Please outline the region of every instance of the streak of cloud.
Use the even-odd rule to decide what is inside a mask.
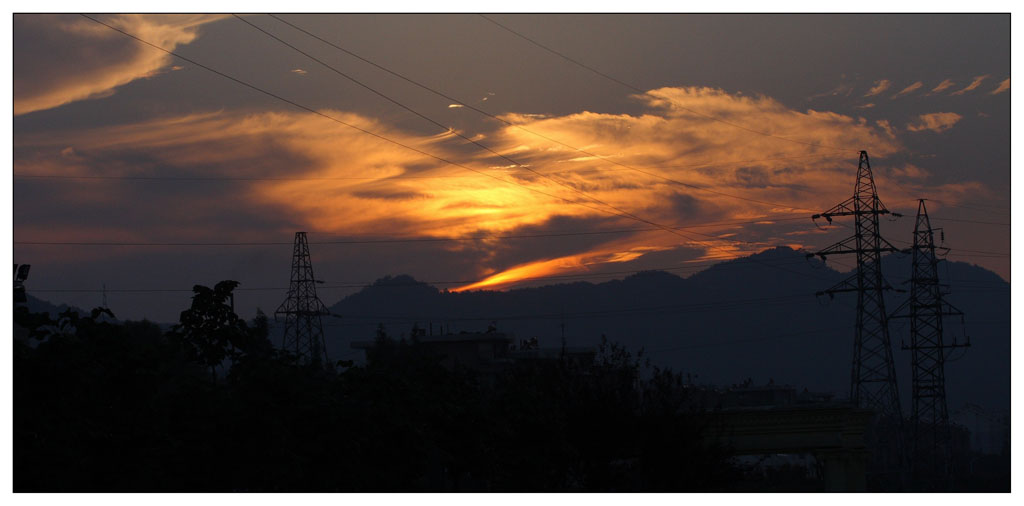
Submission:
[[[24,174],[143,176],[246,177],[224,190],[217,184],[207,194],[190,190],[187,212],[168,189],[162,201],[134,213],[132,222],[156,223],[187,219],[188,227],[176,222],[162,227],[204,237],[243,233],[204,224],[204,213],[247,214],[228,225],[255,234],[286,234],[298,226],[323,236],[449,238],[546,230],[556,224],[586,223],[589,230],[639,226],[595,199],[659,224],[674,225],[720,223],[676,235],[657,229],[586,242],[557,251],[515,250],[500,241],[453,242],[444,246],[452,251],[474,250],[477,260],[466,275],[486,279],[460,289],[503,288],[540,275],[588,272],[602,264],[635,262],[657,252],[686,251],[689,258],[730,258],[782,244],[795,244],[789,234],[807,226],[776,218],[807,214],[802,208],[823,209],[847,196],[854,179],[849,167],[857,156],[799,143],[866,147],[877,160],[903,150],[888,123],[874,123],[829,111],[796,111],[771,98],[742,96],[711,88],[661,88],[633,97],[645,107],[638,115],[586,112],[563,115],[505,114],[513,125],[482,133],[492,148],[515,158],[515,165],[482,152],[467,153],[465,143],[446,134],[423,137],[355,113],[324,111],[334,117],[443,158],[455,160],[500,179],[483,176],[366,135],[311,114],[284,112],[222,112],[163,118],[110,127],[19,135],[15,143],[15,173]],[[107,192],[71,191],[66,195],[81,209],[107,209],[133,197],[131,183]],[[135,237],[151,229],[94,229],[93,239]],[[942,194],[950,203],[958,200],[956,188],[928,188],[931,194]],[[588,150],[588,155],[529,133],[524,129]],[[759,135],[713,119],[709,116],[774,135]],[[552,176],[557,182],[523,169],[523,165]],[[612,163],[608,159],[644,170],[646,175]],[[729,225],[738,221],[761,221],[762,225]]]
[[[891,124],[888,120],[877,120],[876,125],[884,131],[890,138],[895,138],[895,130]]]
[[[671,249],[673,246],[649,246],[628,248],[621,250],[614,245],[608,245],[587,253],[533,261],[511,267],[499,273],[491,275],[478,282],[455,288],[451,291],[458,292],[485,289],[498,289],[511,286],[525,279],[549,275],[555,272],[587,272],[595,266],[616,263],[624,263],[632,261],[647,253]]]
[[[962,116],[956,113],[948,112],[939,112],[919,115],[917,123],[908,124],[906,129],[912,132],[931,131],[938,133],[951,129],[958,121],[962,119]]]
[[[955,82],[949,79],[945,79],[935,87],[931,90],[931,94],[939,93],[955,85]]]
[[[1011,79],[1007,78],[999,84],[997,88],[989,93],[992,95],[996,95],[1009,90],[1010,86],[1010,80]]]
[[[141,78],[152,77],[172,62],[172,57],[148,47],[80,16],[68,15],[15,15],[13,25],[16,50],[14,54],[14,116],[53,108],[76,101],[106,97],[115,93],[116,88]],[[108,23],[169,50],[197,39],[199,27],[225,17],[210,15],[117,15],[102,18]]]
[[[810,101],[826,97],[845,96],[849,96],[852,92],[854,88],[852,86],[845,84],[841,84],[835,88],[821,93],[810,96],[807,100]]]
[[[991,75],[984,75],[975,77],[973,81],[969,85],[962,89],[958,91],[952,93],[951,95],[962,95],[979,87],[984,80]]]
[[[905,88],[898,93],[892,96],[891,99],[894,99],[905,96],[923,87],[923,82],[918,81],[910,85]]]
[[[898,179],[903,179],[924,180],[931,176],[930,171],[913,164],[908,163],[904,165],[905,166],[892,168],[889,172],[892,176]]]
[[[887,79],[881,79],[883,80],[876,81],[875,84],[864,96],[865,97],[875,96],[880,94],[887,90],[891,86],[891,82]]]

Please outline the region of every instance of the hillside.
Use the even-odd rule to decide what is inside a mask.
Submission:
[[[361,358],[349,345],[350,341],[370,339],[381,322],[393,336],[407,335],[414,324],[452,332],[484,330],[493,320],[499,329],[521,338],[538,337],[542,347],[560,346],[563,321],[566,341],[569,346],[596,345],[604,335],[635,350],[643,347],[651,363],[691,373],[702,383],[731,384],[751,378],[757,383],[772,381],[848,395],[856,296],[851,294],[830,299],[813,295],[849,276],[783,246],[751,257],[724,262],[687,278],[660,271],[639,273],[626,278],[596,284],[579,282],[505,291],[446,292],[404,276],[387,277],[331,306],[331,311],[342,318],[324,320],[331,358]],[[1009,285],[989,270],[959,262],[944,265],[942,276],[953,284],[949,301],[965,312],[967,330],[973,346],[964,353],[956,352],[947,366],[949,406],[952,410],[968,401],[994,409],[1009,408]],[[910,399],[909,352],[901,350],[901,341],[909,341],[907,320],[892,320],[891,329],[902,400],[906,410]],[[902,287],[910,272],[909,257],[891,256],[883,260],[883,270],[893,286]],[[894,310],[905,294],[889,293],[886,309]],[[950,332],[959,333],[959,323],[950,321]]]

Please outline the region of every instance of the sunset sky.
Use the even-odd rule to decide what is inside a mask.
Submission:
[[[882,202],[905,218],[882,221],[883,235],[896,246],[909,247],[918,198],[927,198],[934,226],[943,227],[951,259],[978,264],[1010,280],[1010,15],[395,15],[279,15],[95,15],[110,27],[78,15],[15,15],[13,23],[13,261],[33,264],[27,290],[38,298],[90,308],[100,304],[103,283],[117,317],[173,321],[187,307],[191,285],[239,280],[238,312],[250,318],[258,306],[270,314],[286,296],[294,231],[307,230],[321,297],[327,305],[384,275],[405,274],[450,289],[501,289],[575,280],[603,281],[650,268],[687,276],[715,262],[782,245],[814,251],[852,234],[851,220],[820,228],[809,217],[852,196],[859,150],[868,150]],[[115,28],[192,60],[179,59],[118,33]],[[840,271],[853,267],[853,258],[835,258]]]

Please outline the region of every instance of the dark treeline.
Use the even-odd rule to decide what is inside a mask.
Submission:
[[[342,362],[332,371],[309,367],[269,343],[266,317],[261,314],[251,323],[239,319],[227,304],[236,282],[222,282],[212,289],[196,286],[191,308],[183,312],[180,323],[166,333],[150,322],[114,322],[95,309],[89,317],[66,311],[58,320],[17,307],[14,321],[30,335],[14,344],[14,485],[16,491],[563,491],[692,491],[729,489],[740,474],[722,449],[704,444],[705,422],[691,410],[682,378],[675,372],[649,367],[619,346],[605,343],[592,364],[572,364],[557,360],[520,362],[498,373],[484,375],[443,366],[413,341],[394,340],[381,331],[364,367]]]

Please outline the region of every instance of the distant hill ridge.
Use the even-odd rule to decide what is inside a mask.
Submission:
[[[407,335],[414,324],[434,328],[434,332],[483,330],[494,320],[500,330],[524,338],[538,336],[542,346],[559,346],[563,321],[568,345],[595,345],[603,335],[636,350],[643,347],[652,363],[699,375],[700,382],[735,383],[750,377],[760,384],[770,380],[848,395],[856,299],[854,294],[815,298],[815,294],[850,276],[788,247],[777,247],[752,256],[723,262],[685,278],[663,271],[647,271],[600,283],[580,281],[502,291],[448,292],[405,275],[387,276],[329,307],[342,318],[325,323],[331,357],[358,358],[361,354],[349,348],[350,341],[368,339],[381,323],[396,337]],[[947,262],[940,275],[952,285],[949,301],[964,311],[973,346],[962,357],[947,364],[947,380],[951,408],[969,400],[993,407],[1009,406],[1009,284],[987,269],[961,262]],[[909,340],[907,320],[893,320],[890,326],[901,396],[906,410],[910,402],[909,352],[901,351],[901,342]],[[910,258],[904,254],[884,257],[882,270],[891,284],[901,287],[910,274]],[[907,294],[888,293],[886,310],[893,311]],[[958,321],[946,324],[958,331]]]
[[[600,283],[577,281],[503,291],[450,292],[403,275],[387,276],[329,306],[342,319],[323,319],[331,359],[361,359],[362,352],[350,348],[350,342],[372,338],[381,323],[394,336],[408,335],[414,323],[437,332],[484,331],[493,320],[500,331],[522,338],[537,337],[542,347],[560,346],[563,326],[568,346],[595,346],[603,335],[636,351],[642,347],[651,363],[691,373],[702,383],[731,384],[751,378],[759,385],[771,381],[848,395],[856,296],[848,293],[831,299],[813,295],[850,276],[788,247],[777,247],[749,257],[722,262],[685,278],[663,271],[647,271]],[[973,347],[952,355],[946,367],[950,410],[968,401],[993,409],[1010,408],[1010,285],[990,270],[962,262],[944,262],[939,276],[952,287],[948,300],[963,311]],[[890,329],[903,407],[908,411],[910,399],[909,352],[901,350],[901,343],[909,340],[907,319],[891,321]],[[910,275],[910,258],[904,254],[883,257],[883,272],[893,286],[902,287]],[[30,309],[55,315],[67,308],[28,296]],[[907,294],[888,293],[885,306],[891,313]],[[946,320],[950,331],[959,330],[959,320]]]

